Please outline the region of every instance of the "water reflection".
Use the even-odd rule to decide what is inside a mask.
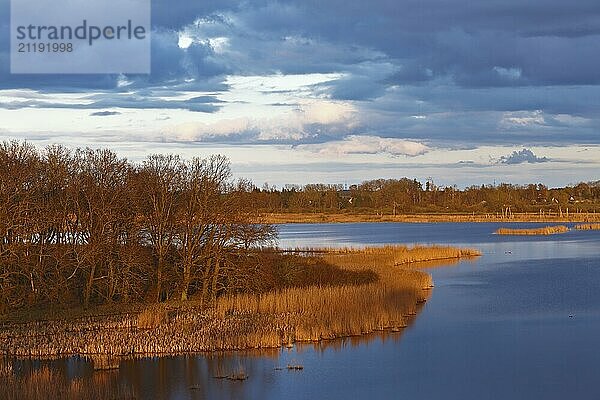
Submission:
[[[316,355],[334,352],[351,351],[362,346],[377,345],[398,345],[405,330],[414,324],[417,316],[408,316],[407,327],[394,331],[379,331],[371,334],[317,342],[300,343],[291,348],[230,352],[219,352],[171,357],[158,357],[121,360],[118,370],[94,371],[92,362],[80,357],[73,357],[56,360],[3,359],[4,371],[12,374],[15,386],[12,393],[27,393],[30,398],[48,398],[42,387],[53,386],[63,398],[76,398],[84,392],[86,398],[104,398],[108,392],[111,398],[196,399],[229,398],[235,399],[268,397],[273,390],[273,384],[279,379],[295,379],[305,372],[305,361],[307,357],[313,359]],[[91,389],[101,387],[102,391],[86,390],[73,391],[74,385]],[[308,361],[306,368],[319,368]],[[418,314],[426,303],[417,305]],[[24,390],[23,385],[30,386],[29,390]],[[247,379],[231,379],[242,376]]]

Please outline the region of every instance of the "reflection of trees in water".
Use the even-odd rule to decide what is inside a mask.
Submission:
[[[73,358],[58,360],[31,360],[1,359],[0,364],[0,399],[27,399],[31,400],[44,399],[87,399],[91,400],[112,398],[119,399],[129,399],[137,397],[134,387],[121,381],[117,372],[107,371],[92,373],[92,368],[84,362]]]
[[[377,341],[399,343],[405,328],[396,332],[378,331],[371,334],[310,343],[297,344],[294,349],[272,349],[229,352],[219,352],[171,357],[157,357],[122,360],[119,369],[106,371],[94,371],[90,362],[78,357],[55,360],[31,360],[3,359],[0,374],[1,380],[7,383],[0,387],[0,398],[26,398],[37,399],[56,398],[71,399],[80,398],[93,399],[112,398],[116,399],[139,398],[167,399],[176,396],[193,399],[234,398],[245,398],[251,393],[253,398],[267,397],[278,377],[289,365],[298,366],[303,365],[303,354],[311,350],[318,353],[329,351],[342,351]],[[249,378],[245,381],[236,381],[223,378],[244,372]],[[405,319],[409,328],[418,316],[410,316]],[[425,306],[422,302],[416,309],[417,313]],[[426,291],[428,299],[432,291]]]

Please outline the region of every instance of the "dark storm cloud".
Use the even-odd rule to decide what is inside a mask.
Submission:
[[[451,76],[459,86],[486,87],[499,86],[597,84],[600,80],[600,57],[597,46],[600,29],[600,2],[587,0],[572,2],[551,0],[522,2],[515,0],[473,2],[469,0],[380,0],[365,2],[339,0],[265,1],[246,2],[226,0],[202,2],[154,0],[152,4],[154,35],[151,80],[156,82],[193,77],[202,78],[233,72],[277,69],[290,73],[351,68],[351,46],[376,50],[400,67],[387,80],[401,84],[414,84],[443,76]],[[198,21],[204,20],[209,29],[230,35],[236,51],[244,54],[254,61],[246,65],[230,65],[227,59],[216,57],[208,46],[195,44],[185,51],[177,47],[177,31]],[[9,79],[15,84],[43,85],[44,81],[66,86],[88,85],[94,87],[107,87],[115,78],[55,76],[50,79],[17,76]],[[301,51],[303,62],[298,62],[281,39],[292,36],[302,37],[332,44],[331,48],[343,48],[346,60],[334,51],[329,54],[310,52],[319,46],[309,44]],[[335,93],[342,98],[371,98],[374,94],[364,88],[370,81],[365,77],[356,81],[356,91],[345,86]],[[3,16],[0,21],[3,37],[8,38],[8,0],[1,0],[0,7]],[[1,40],[0,47],[5,62],[8,40]],[[278,47],[288,50],[284,57],[276,51]],[[520,71],[519,76],[497,71]],[[3,63],[2,78],[6,77],[6,62]]]
[[[438,76],[449,75],[455,77],[458,83],[465,86],[500,86],[520,84],[571,84],[596,83],[600,77],[599,56],[595,53],[597,38],[589,36],[600,28],[600,3],[586,0],[574,3],[558,1],[531,1],[526,4],[517,0],[475,2],[463,0],[432,0],[350,2],[338,0],[322,1],[309,0],[301,2],[288,1],[239,11],[247,25],[255,29],[274,33],[291,32],[310,37],[319,37],[340,45],[351,43],[382,51],[390,57],[408,65],[405,74],[398,74],[401,83],[417,82]],[[507,82],[493,73],[495,67],[507,68],[518,67],[522,69],[521,82]],[[564,72],[565,59],[558,55],[564,54],[586,56],[586,63],[571,57],[568,71]],[[532,35],[532,28],[536,28],[538,35]]]
[[[199,1],[181,0],[152,0],[151,4],[152,10],[152,25],[165,28],[173,29],[177,29],[185,25],[193,23],[196,19],[207,16],[213,16],[226,11],[236,11],[245,3],[238,0],[220,0],[216,1],[210,0]],[[265,2],[260,0],[253,0],[253,5],[259,5]]]
[[[152,96],[146,96],[138,94],[125,94],[103,93],[86,97],[84,100],[78,103],[73,101],[66,103],[44,99],[31,99],[0,102],[0,108],[11,110],[30,108],[77,109],[81,110],[111,108],[146,109],[182,109],[197,112],[201,112],[210,113],[218,111],[220,101],[210,96],[201,96],[183,100],[168,100]]]
[[[69,108],[181,108],[193,111],[214,112],[222,106],[216,99],[164,100],[166,92],[201,91],[224,92],[230,88],[224,83],[227,75],[339,73],[339,78],[311,87],[312,95],[360,104],[364,124],[348,134],[374,134],[384,137],[431,139],[438,142],[475,143],[600,143],[600,50],[600,2],[593,0],[566,2],[562,0],[401,0],[350,1],[346,0],[216,1],[152,0],[152,71],[151,75],[50,75],[9,75],[8,40],[8,0],[0,0],[0,88],[29,88],[43,93],[96,90],[112,92],[103,98],[94,99],[94,105],[79,104]],[[40,107],[47,103],[30,99],[0,105],[6,108]],[[189,47],[177,45],[182,34],[191,39]],[[225,39],[223,50],[208,39]],[[510,113],[538,113],[538,118]]]

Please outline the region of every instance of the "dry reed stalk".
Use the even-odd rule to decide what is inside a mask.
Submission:
[[[324,259],[334,264],[345,268],[366,267],[377,270],[377,273],[380,266],[401,265],[439,260],[458,259],[465,257],[473,257],[482,255],[479,251],[474,249],[463,249],[445,246],[415,246],[411,247],[398,245],[388,245],[380,247],[354,248],[326,249],[321,249],[321,251],[326,252]]]
[[[575,225],[575,229],[580,230],[600,230],[600,223],[595,223],[593,224],[581,224]]]
[[[564,233],[569,231],[569,227],[562,225],[556,226],[548,226],[540,228],[522,229],[500,228],[494,233],[501,235],[547,235]]]
[[[592,212],[571,213],[567,215],[561,216],[558,212],[552,215],[530,212],[528,213],[513,213],[510,218],[495,213],[441,214],[403,214],[395,215],[359,214],[337,214],[315,213],[268,213],[262,214],[258,220],[260,222],[273,224],[296,223],[349,223],[372,222],[429,223],[452,222],[458,223],[461,222],[502,222],[508,219],[512,222],[581,222],[600,221],[600,214]]]
[[[154,329],[164,323],[168,322],[168,316],[167,311],[164,305],[159,304],[148,307],[139,314],[137,318],[137,327],[141,329]]]
[[[114,366],[121,357],[176,354],[222,350],[279,347],[303,341],[316,341],[385,330],[396,331],[405,326],[430,293],[427,289],[432,286],[431,276],[423,271],[407,269],[408,263],[437,259],[453,259],[480,254],[476,251],[443,247],[419,247],[387,246],[379,248],[347,249],[326,252],[323,257],[328,262],[346,270],[372,269],[379,279],[369,284],[333,286],[315,286],[304,288],[290,288],[262,294],[234,294],[222,296],[208,309],[192,302],[150,307],[140,313],[126,313],[112,316],[86,317],[73,320],[44,321],[0,327],[0,353],[23,357],[54,357],[78,354],[99,360],[98,365]],[[111,356],[110,362],[104,362],[100,356]]]

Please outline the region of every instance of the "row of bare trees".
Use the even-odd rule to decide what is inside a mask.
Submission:
[[[133,164],[109,150],[71,150],[61,146],[50,146],[41,151],[26,142],[2,142],[0,146],[0,307],[6,310],[23,306],[52,303],[89,305],[108,302],[153,301],[176,297],[186,301],[192,295],[209,300],[228,287],[228,281],[237,280],[237,264],[258,247],[272,245],[276,233],[272,226],[254,223],[254,212],[244,200],[250,184],[232,180],[228,158],[214,155],[206,159],[195,158],[187,161],[173,155],[150,155],[140,164]]]
[[[280,189],[266,186],[260,189],[256,188],[248,200],[253,203],[255,207],[263,212],[344,212],[398,214],[405,213],[497,213],[508,207],[515,212],[557,211],[561,208],[569,208],[574,211],[593,212],[600,209],[600,182],[583,182],[575,185],[558,188],[549,188],[542,184],[517,185],[511,184],[485,185],[473,186],[462,189],[455,186],[438,186],[430,178],[424,184],[414,179],[402,178],[398,179],[377,179],[350,186],[314,184],[302,186],[287,185]]]

